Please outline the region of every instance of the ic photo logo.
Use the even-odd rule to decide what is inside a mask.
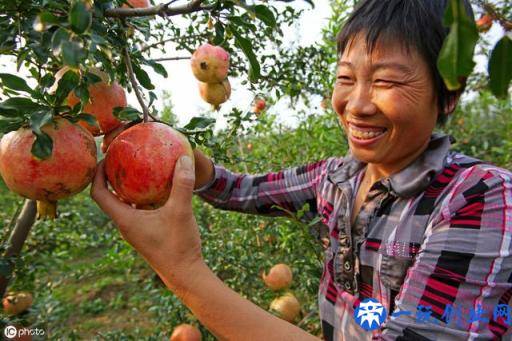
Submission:
[[[5,327],[4,331],[4,335],[7,339],[22,338],[23,338],[27,336],[33,337],[31,336],[43,336],[46,334],[45,333],[44,329],[36,328],[31,328],[31,329],[24,327],[18,327],[11,325],[9,325]]]
[[[17,329],[15,326],[9,325],[10,326],[6,326],[4,330],[4,336],[9,339],[11,339],[17,336]]]
[[[371,331],[379,328],[385,321],[387,316],[387,312],[384,306],[374,298],[367,298],[360,302],[359,306],[354,310],[354,318],[357,324],[367,331]]]

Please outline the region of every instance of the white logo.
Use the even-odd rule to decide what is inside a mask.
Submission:
[[[358,325],[362,327],[365,330],[369,331],[374,330],[380,327],[384,322],[387,316],[387,312],[383,305],[375,299],[371,298],[367,298],[361,302],[354,312],[354,317]]]
[[[9,339],[11,339],[17,336],[17,330],[15,326],[10,325],[6,327],[5,327],[4,331],[4,335]]]

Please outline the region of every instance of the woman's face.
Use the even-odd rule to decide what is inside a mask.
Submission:
[[[367,51],[365,39],[358,36],[348,45],[340,59],[332,99],[333,108],[337,113],[347,135],[352,154],[361,161],[384,167],[392,172],[400,170],[416,158],[426,147],[436,123],[438,109],[433,85],[427,64],[412,48],[409,54],[398,42],[384,41],[376,45],[370,56]]]

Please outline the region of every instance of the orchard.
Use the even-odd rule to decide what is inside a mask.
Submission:
[[[244,0],[2,0],[0,4],[0,222],[1,229],[0,284],[3,308],[0,330],[8,325],[45,330],[46,337],[54,339],[130,339],[211,340],[215,339],[120,236],[114,225],[90,198],[88,189],[99,161],[104,163],[109,186],[119,199],[139,209],[150,210],[160,207],[169,196],[176,160],[182,155],[192,155],[196,147],[227,168],[241,173],[260,174],[344,154],[349,147],[329,102],[337,62],[335,38],[356,1],[328,0],[330,15],[315,42],[308,46],[288,44],[290,28],[321,3],[315,0],[248,1]],[[278,218],[245,215],[217,210],[196,198],[193,207],[200,230],[204,256],[209,266],[224,283],[265,310],[315,335],[322,335],[316,298],[326,240],[318,219],[305,223],[301,212]],[[479,18],[473,23],[461,12],[459,0],[450,0],[444,23],[451,30],[437,65],[449,90],[459,89],[462,78],[468,77],[469,94],[443,129],[457,138],[457,149],[505,168],[512,168],[512,110],[510,87],[512,76],[512,6],[506,2],[479,0],[472,5]],[[185,58],[188,71],[198,84],[187,90],[198,95],[207,108],[184,123],[178,110],[163,96],[155,77],[180,82],[168,74],[166,65]],[[294,115],[297,122],[293,127],[283,122],[284,113]],[[242,92],[251,94],[245,99],[234,98]],[[216,125],[221,117],[226,124],[219,129]]]

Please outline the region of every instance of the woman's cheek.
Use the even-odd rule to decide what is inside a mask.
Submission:
[[[334,111],[339,115],[343,115],[345,110],[347,94],[346,90],[339,86],[335,86],[331,100],[332,106]]]

